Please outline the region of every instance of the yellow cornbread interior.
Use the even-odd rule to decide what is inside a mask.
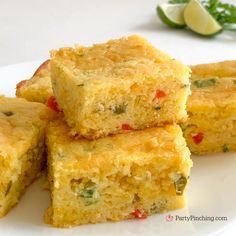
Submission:
[[[55,96],[59,105],[64,112],[67,123],[79,134],[89,139],[98,138],[110,134],[114,134],[123,132],[122,125],[127,124],[134,129],[142,129],[166,123],[172,123],[186,120],[187,116],[186,111],[186,101],[190,92],[189,83],[189,68],[177,61],[172,59],[167,55],[151,46],[146,40],[138,36],[130,36],[85,48],[79,46],[74,49],[70,48],[65,48],[52,52],[51,68],[52,84]],[[165,93],[163,97],[156,97],[157,90]]]
[[[52,85],[51,86],[50,64],[48,64],[48,65],[41,69],[38,73],[34,75],[21,86],[20,87],[16,89],[16,95],[17,97],[21,97],[27,99],[28,101],[44,103],[45,104],[48,99],[52,96],[53,96]]]
[[[0,95],[0,217],[5,215],[19,200],[26,187],[37,177],[41,170],[45,161],[44,150],[44,134],[46,125],[48,120],[53,114],[42,104],[26,102],[26,100],[18,98],[6,98]]]
[[[187,109],[189,117],[188,121],[182,125],[187,144],[192,153],[199,154],[234,151],[236,150],[236,124],[235,120],[236,116],[236,61],[226,61],[224,62],[192,66],[191,68],[193,72],[191,79],[191,87],[192,93],[187,102]],[[202,132],[202,141],[198,143],[195,142],[193,137]]]
[[[72,136],[69,128],[63,120],[58,120],[51,123],[47,131],[46,139],[48,152],[48,167],[51,195],[51,205],[46,214],[46,222],[58,227],[66,227],[89,223],[95,223],[109,221],[116,221],[135,217],[132,213],[138,209],[144,211],[149,215],[183,207],[185,203],[184,198],[184,189],[188,179],[190,168],[192,164],[189,151],[187,147],[180,128],[176,125],[168,125],[163,128],[155,128],[107,137],[92,141],[87,140]]]

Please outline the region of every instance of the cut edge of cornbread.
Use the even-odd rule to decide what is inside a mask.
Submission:
[[[22,98],[7,98],[3,96],[0,96],[0,217],[5,216],[19,201],[26,189],[33,181],[39,177],[41,171],[46,163],[44,142],[44,138],[46,126],[49,120],[54,118],[54,113],[44,105],[39,103],[31,103]]]
[[[135,215],[129,215],[122,219],[118,218],[114,219],[114,218],[107,220],[99,221],[95,221],[92,219],[88,222],[80,224],[75,224],[72,222],[66,222],[56,223],[53,219],[53,210],[51,206],[47,209],[44,215],[44,219],[45,223],[57,228],[69,228],[79,226],[83,224],[90,224],[105,223],[109,221],[114,222],[136,219],[145,219],[156,214],[162,214],[171,211],[177,210],[185,207],[186,205],[186,197],[187,196],[184,195],[180,196],[173,197],[166,196],[167,199],[168,197],[168,204],[165,200],[161,199],[156,203],[158,204],[153,204],[153,206],[148,209],[144,209],[148,211],[148,213],[145,211],[144,213],[143,211],[137,212],[137,216]],[[161,209],[164,204],[165,206],[165,210]],[[138,216],[140,213],[140,217]],[[63,214],[63,212],[60,213]]]
[[[224,152],[236,151],[236,142],[234,137],[236,136],[236,124],[235,120],[236,112],[236,60],[232,61],[225,61],[214,63],[191,66],[192,72],[192,77],[190,78],[192,90],[192,94],[189,98],[187,104],[187,111],[189,115],[189,119],[181,125],[183,129],[184,136],[186,139],[187,144],[193,154],[201,155],[206,154]]]
[[[185,193],[184,189],[188,180],[189,172],[192,165],[189,151],[187,147],[180,128],[176,125],[168,125],[163,128],[153,128],[142,131],[137,131],[130,133],[111,136],[92,141],[76,138],[71,136],[69,127],[63,121],[59,120],[50,123],[46,136],[48,153],[48,169],[51,193],[51,205],[45,213],[45,222],[51,224],[56,227],[69,227],[82,224],[124,220],[126,219],[139,218],[156,213],[160,213],[184,207],[185,203]],[[110,145],[113,145],[112,152]]]
[[[72,127],[73,131],[88,139],[94,139],[112,134],[122,133],[131,130],[137,130],[162,125],[167,123],[182,122],[187,119],[186,104],[188,95],[190,94],[190,86],[189,82],[190,70],[188,67],[177,61],[172,59],[167,55],[150,45],[148,41],[138,36],[130,36],[115,40],[111,40],[104,44],[98,44],[88,48],[80,47],[75,49],[71,48],[66,48],[60,49],[51,53],[51,68],[52,84],[55,96],[60,107],[64,112],[67,123]],[[114,51],[118,49],[122,48],[122,51]],[[100,54],[95,53],[97,49]]]
[[[0,210],[0,218],[5,216],[15,205],[17,205],[29,185],[30,185],[37,179],[41,176],[41,172],[43,169],[46,162],[45,154],[45,150],[44,147],[35,147],[34,149],[30,150],[27,151],[21,158],[21,159],[25,159],[25,163],[22,163],[21,168],[21,173],[17,176],[17,180],[13,183],[11,179],[7,184],[5,190],[5,199],[1,200],[0,201],[2,207]],[[33,156],[37,154],[37,160],[33,162],[31,161]],[[33,163],[29,166],[28,162],[32,162]]]

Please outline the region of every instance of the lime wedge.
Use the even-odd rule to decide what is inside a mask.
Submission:
[[[164,3],[157,6],[157,13],[162,21],[167,25],[174,28],[184,28],[185,26],[184,15],[184,11],[186,4],[170,4]]]
[[[204,36],[212,36],[218,33],[222,30],[222,27],[210,14],[198,0],[190,0],[190,1],[185,8],[184,13],[184,19],[188,27],[194,32]]]

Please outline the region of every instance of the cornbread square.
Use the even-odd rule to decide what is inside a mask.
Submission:
[[[188,121],[182,125],[182,126],[186,140],[191,152],[197,154],[201,154],[221,152],[236,151],[236,61],[226,61],[217,63],[198,65],[191,67],[193,73],[191,79],[191,87],[192,93],[187,102],[187,109],[189,117]]]
[[[51,205],[46,214],[45,218],[46,222],[58,227],[67,227],[84,224],[111,221],[116,221],[133,218],[144,218],[148,215],[184,207],[185,203],[185,187],[187,183],[192,163],[189,150],[183,137],[180,127],[176,125],[167,125],[164,127],[147,129],[142,131],[136,131],[125,134],[119,134],[91,141],[72,136],[69,128],[65,122],[61,120],[51,122],[47,130],[46,139],[48,154],[48,168],[51,196]]]
[[[187,98],[190,93],[189,74],[190,70],[188,67],[177,61],[150,45],[148,41],[138,36],[130,36],[115,40],[111,40],[104,44],[97,44],[91,47],[64,48],[51,53],[51,73],[53,90],[59,106],[63,110],[67,123],[80,135],[89,139],[93,139],[112,134],[125,132],[128,130],[137,130],[164,124],[183,121],[187,119],[186,106],[186,102]]]
[[[46,60],[46,61],[42,63],[31,78],[27,80],[24,80],[18,83],[16,87],[16,95],[17,97],[21,97],[27,99],[28,101],[44,103],[45,104],[46,102],[53,94],[51,82],[50,69],[50,60]]]
[[[44,139],[45,129],[48,119],[52,116],[52,112],[45,105],[38,103],[32,103],[28,102],[24,99],[16,98],[7,98],[0,95],[0,217],[4,216],[19,200],[26,188],[39,174],[45,162],[44,149]]]

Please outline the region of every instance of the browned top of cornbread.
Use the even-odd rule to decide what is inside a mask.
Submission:
[[[42,123],[48,120],[53,117],[53,112],[48,108],[44,105],[40,103],[29,102],[24,99],[20,98],[7,98],[3,96],[0,96],[0,157],[4,158],[10,155],[14,155],[21,156],[25,150],[31,147],[37,140],[37,134],[41,125],[46,123]]]
[[[226,109],[225,111],[229,109],[233,106],[236,107],[236,61],[223,61],[223,62],[191,66],[192,72],[191,81],[191,85],[192,95],[189,97],[187,105],[188,111],[194,110],[193,109],[198,106],[201,106],[202,111],[207,108],[212,107],[210,108],[216,109],[217,107]]]
[[[109,83],[115,84],[127,83],[132,83],[136,82],[141,84],[146,78],[153,79],[159,78],[159,79],[168,83],[172,81],[180,83],[184,85],[189,83],[188,81],[189,69],[181,63],[177,61],[172,60],[167,63],[160,63],[157,67],[157,64],[153,61],[145,59],[141,59],[137,60],[131,60],[124,62],[114,64],[109,67],[96,69],[89,71],[81,71],[78,67],[70,71],[68,69],[67,74],[71,76],[79,86],[86,84],[84,83],[89,84],[98,88],[104,88],[105,85],[100,83],[105,81],[107,86],[109,86]],[[171,89],[171,87],[168,88]]]
[[[93,86],[102,86],[109,85],[109,82],[114,83],[122,84],[122,82],[135,82],[140,83],[147,78],[157,78],[161,80],[172,81],[179,82],[182,84],[188,84],[189,68],[183,64],[173,59],[161,51],[155,48],[145,39],[139,36],[133,35],[134,36],[124,37],[120,39],[111,40],[103,44],[96,44],[91,47],[83,47],[79,46],[74,49],[72,48],[64,48],[51,52],[52,61],[51,59],[52,68],[56,65],[71,78],[80,86],[88,83]],[[100,83],[104,81],[107,83]]]
[[[111,40],[106,43],[102,44],[96,44],[91,47],[86,47],[78,46],[77,45],[75,49],[71,48],[62,48],[57,51],[52,51],[51,54],[52,59],[57,57],[57,60],[62,60],[64,64],[68,63],[68,65],[72,63],[72,66],[77,67],[81,70],[91,70],[109,66],[114,63],[124,62],[133,59],[150,59],[156,62],[160,62],[167,61],[171,59],[171,57],[151,46],[149,42],[145,39],[136,35],[132,35],[134,36],[124,37],[120,39]],[[68,59],[68,61],[65,60]]]
[[[207,77],[211,76],[226,77],[231,77],[236,76],[236,60],[227,60],[229,61],[224,61],[220,62],[205,64],[194,65],[190,66],[190,67],[192,71],[192,75],[191,79],[195,79],[195,77]]]
[[[46,60],[46,61],[42,63],[31,78],[27,80],[20,81],[16,86],[16,96],[18,97],[22,97],[28,100],[29,101],[45,103],[48,99],[53,94],[51,82],[50,60]]]
[[[182,153],[188,152],[185,141],[183,138],[180,127],[177,125],[167,125],[163,127],[155,128],[151,128],[144,130],[109,136],[99,139],[93,141],[89,141],[83,138],[74,137],[72,134],[70,129],[61,118],[50,123],[47,130],[47,135],[48,145],[50,141],[51,149],[55,154],[55,161],[71,164],[70,159],[77,159],[81,163],[85,162],[91,166],[94,161],[100,162],[101,161],[109,160],[109,158],[118,159],[126,159],[127,154],[132,158],[138,158],[142,162],[148,161],[148,153],[152,153],[164,159],[168,159],[175,156],[185,159],[185,155],[182,156]],[[143,152],[143,156],[137,157],[136,152]],[[91,162],[87,162],[85,157],[90,158],[92,157]],[[66,158],[62,157],[66,156]]]

